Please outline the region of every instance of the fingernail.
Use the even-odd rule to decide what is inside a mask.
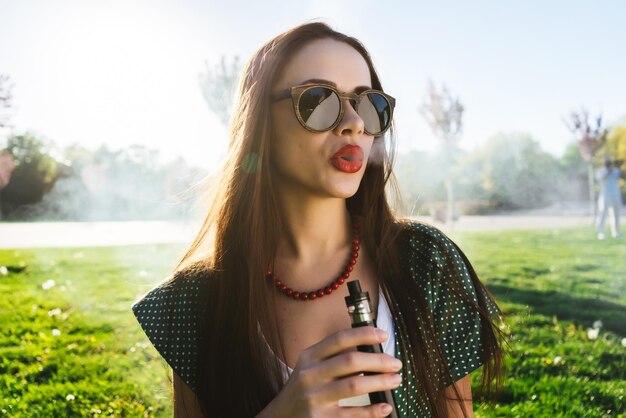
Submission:
[[[400,360],[396,359],[394,359],[393,364],[393,366],[397,368],[401,368],[402,366],[402,362]]]
[[[386,404],[384,405],[383,405],[381,409],[383,414],[390,414],[392,410],[392,407],[390,405]]]
[[[379,339],[383,340],[387,339],[389,335],[386,331],[379,329],[377,329],[376,332],[379,338]]]

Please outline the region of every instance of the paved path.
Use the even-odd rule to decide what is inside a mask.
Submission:
[[[494,216],[463,216],[451,225],[447,225],[444,223],[435,222],[429,217],[418,217],[417,219],[433,225],[445,231],[469,231],[492,230],[525,229],[560,228],[589,226],[591,230],[592,220],[587,216],[526,216],[504,215],[496,215]]]
[[[159,221],[131,222],[43,222],[21,223],[0,223],[0,248],[56,247],[129,245],[136,244],[161,243],[190,243],[194,236],[196,226],[188,223],[182,223]]]
[[[57,247],[90,246],[103,246],[160,243],[190,243],[198,227],[197,223],[154,221],[144,222],[44,222],[22,223],[0,223],[0,248]],[[577,215],[573,216],[544,216],[530,215],[518,216],[510,215],[480,216],[463,216],[451,226],[435,222],[429,217],[419,217],[415,219],[429,223],[445,231],[464,231],[574,227],[589,226],[591,231],[591,221],[589,217]],[[622,218],[622,225],[626,225],[626,218]]]

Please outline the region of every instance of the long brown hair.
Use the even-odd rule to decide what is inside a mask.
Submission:
[[[283,230],[273,183],[269,151],[273,133],[281,127],[272,126],[270,115],[270,97],[272,88],[293,55],[305,45],[317,39],[331,39],[349,44],[362,55],[370,70],[372,88],[383,89],[368,52],[358,40],[335,31],[323,23],[308,23],[292,29],[272,39],[255,52],[243,70],[238,92],[238,101],[230,127],[229,153],[209,211],[198,234],[177,267],[177,271],[201,272],[208,289],[203,296],[199,341],[196,394],[205,416],[234,417],[254,416],[272,400],[284,385],[279,358],[267,355],[258,326],[262,325],[267,343],[283,352],[274,311],[276,292],[268,292],[265,272],[274,259],[279,236]],[[393,128],[388,138],[374,141],[373,157],[367,166],[359,188],[355,195],[347,199],[347,206],[351,213],[361,219],[363,244],[375,263],[380,284],[393,295],[406,323],[396,326],[411,330],[418,328],[413,300],[401,297],[420,291],[402,268],[399,255],[404,224],[395,218],[388,203],[385,189],[392,177],[391,167],[394,154]],[[432,378],[435,366],[434,359],[416,355],[409,365],[405,362],[405,377],[409,367],[422,384],[423,394],[435,416],[444,416],[441,404],[441,388]],[[489,383],[501,368],[500,348],[483,302],[476,307],[483,314],[484,348],[492,360],[486,363],[483,384]],[[427,339],[436,340],[433,328],[421,327],[422,333],[407,333],[412,347],[422,347]],[[475,286],[483,288],[481,283],[475,278]],[[395,304],[389,304],[395,318]],[[444,358],[439,349],[436,354]]]

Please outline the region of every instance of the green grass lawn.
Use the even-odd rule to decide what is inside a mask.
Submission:
[[[0,268],[0,416],[172,416],[168,370],[137,324],[130,310],[131,303],[165,277],[184,248],[172,245],[154,245],[105,248],[0,250],[0,266],[8,266],[8,272]],[[476,394],[475,415],[486,417],[599,417],[624,415],[626,387],[626,241],[596,241],[588,229],[553,230],[467,233],[452,235],[472,261],[481,277],[499,301],[506,314],[511,340],[506,384],[498,401],[487,404]],[[588,331],[598,319],[602,321],[598,337],[590,340]],[[472,375],[474,384],[479,380],[479,370]],[[42,285],[54,282],[54,286],[44,289]]]
[[[183,248],[170,245],[103,248],[10,250],[0,250],[0,266],[28,266],[22,273],[12,273],[0,278],[0,415],[32,417],[99,416],[172,416],[168,371],[165,365],[140,329],[130,310],[133,301],[165,277]],[[46,291],[41,286],[52,279],[56,284]],[[53,335],[54,329],[61,333]]]
[[[507,366],[507,378],[505,387],[496,405],[475,405],[477,415],[487,417],[588,417],[623,416],[625,411],[626,381],[626,331],[626,240],[595,241],[591,230],[581,229],[491,232],[453,234],[453,237],[466,252],[484,282],[500,303],[506,313],[511,345]],[[599,319],[603,324],[596,339],[589,339],[588,332]],[[477,381],[480,375],[474,374],[472,380]]]

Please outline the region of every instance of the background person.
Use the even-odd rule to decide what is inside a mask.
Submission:
[[[610,225],[611,233],[613,237],[621,237],[620,226],[620,215],[622,204],[622,200],[619,185],[619,180],[623,175],[617,165],[607,158],[603,167],[597,171],[596,177],[600,184],[600,192],[598,200],[598,208],[600,213],[600,217],[597,228],[597,235],[598,239],[605,239],[605,223],[610,208],[612,215]]]

